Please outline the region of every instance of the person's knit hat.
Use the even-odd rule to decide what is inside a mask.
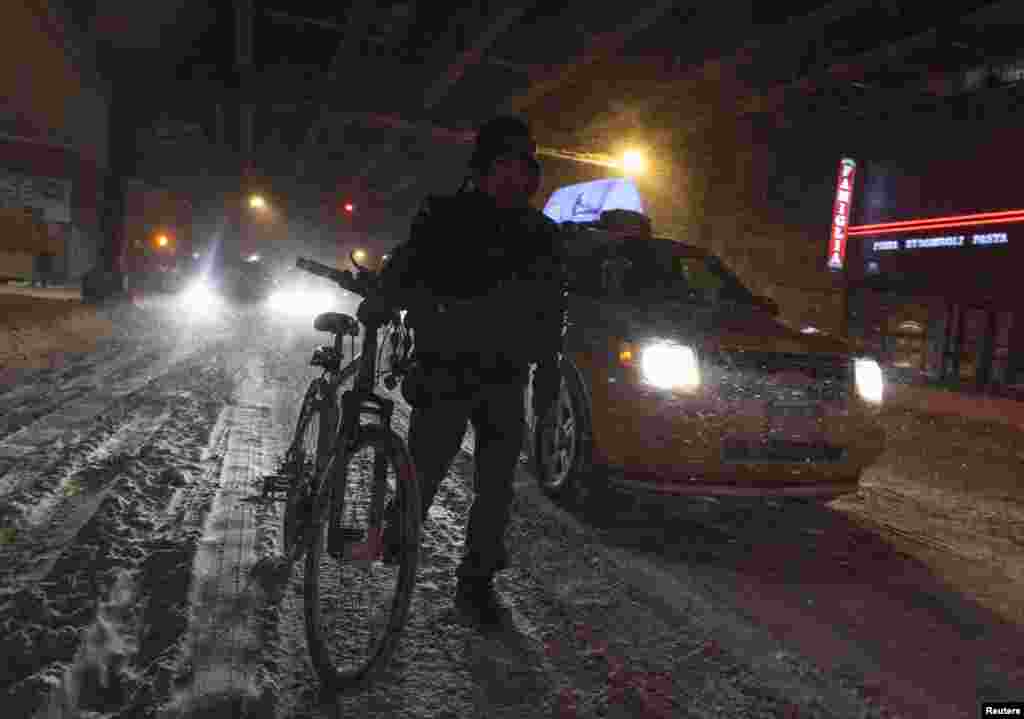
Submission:
[[[515,116],[501,116],[488,121],[479,129],[469,165],[472,170],[485,174],[493,161],[502,156],[516,154],[528,157],[535,171],[539,173],[539,166],[535,157],[537,147],[528,123],[522,118]]]

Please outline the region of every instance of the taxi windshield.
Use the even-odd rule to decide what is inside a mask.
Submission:
[[[756,298],[724,263],[712,254],[665,239],[632,239],[624,242],[605,246],[575,263],[574,272],[576,291],[595,297],[616,298],[641,302],[670,301],[682,301],[700,304],[712,304],[722,301],[756,303]]]

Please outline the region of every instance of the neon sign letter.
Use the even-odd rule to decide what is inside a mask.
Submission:
[[[828,257],[828,267],[832,270],[841,270],[844,265],[851,207],[856,163],[853,159],[843,158],[840,162],[829,244]]]

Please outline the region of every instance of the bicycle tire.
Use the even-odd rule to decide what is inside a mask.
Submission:
[[[282,515],[281,537],[283,554],[296,562],[303,557],[308,542],[303,536],[302,516],[311,516],[315,487],[315,480],[329,460],[333,429],[333,419],[330,412],[325,412],[325,402],[319,384],[322,380],[313,380],[304,397],[292,441],[285,459],[285,471],[288,476],[289,491]]]
[[[361,684],[383,667],[391,657],[406,621],[416,578],[419,557],[421,500],[414,469],[405,442],[390,429],[373,425],[361,427],[353,445],[336,453],[322,475],[313,529],[309,536],[304,576],[306,633],[311,660],[324,686],[337,690]],[[382,456],[395,472],[395,517],[398,521],[400,544],[393,567],[375,559],[361,566],[329,549],[333,520],[348,507],[354,507],[363,492],[358,483],[362,480],[351,467],[352,459],[367,448],[372,449],[375,464]],[[365,580],[367,584],[395,582],[395,591],[385,618],[376,610],[365,613],[358,609],[338,609],[347,595],[355,595],[360,589],[354,585]],[[347,645],[356,645],[362,619],[368,625],[377,624],[382,627],[382,636],[370,638],[365,656],[349,662],[340,658],[348,652],[340,647],[342,638]],[[344,489],[344,496],[338,496],[338,489]],[[335,524],[339,532],[348,529]]]

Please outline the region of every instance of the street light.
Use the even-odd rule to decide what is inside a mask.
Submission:
[[[159,234],[156,239],[157,245],[160,247],[165,247],[168,245],[169,241],[168,237],[163,234]]]
[[[249,208],[256,210],[262,210],[266,208],[266,202],[265,198],[261,195],[256,194],[249,197]]]
[[[646,162],[642,152],[638,150],[632,149],[627,151],[623,154],[622,163],[622,168],[628,174],[642,174],[646,166]]]
[[[353,254],[354,258],[359,262],[363,261],[366,256],[365,251],[361,249],[357,249]]]

